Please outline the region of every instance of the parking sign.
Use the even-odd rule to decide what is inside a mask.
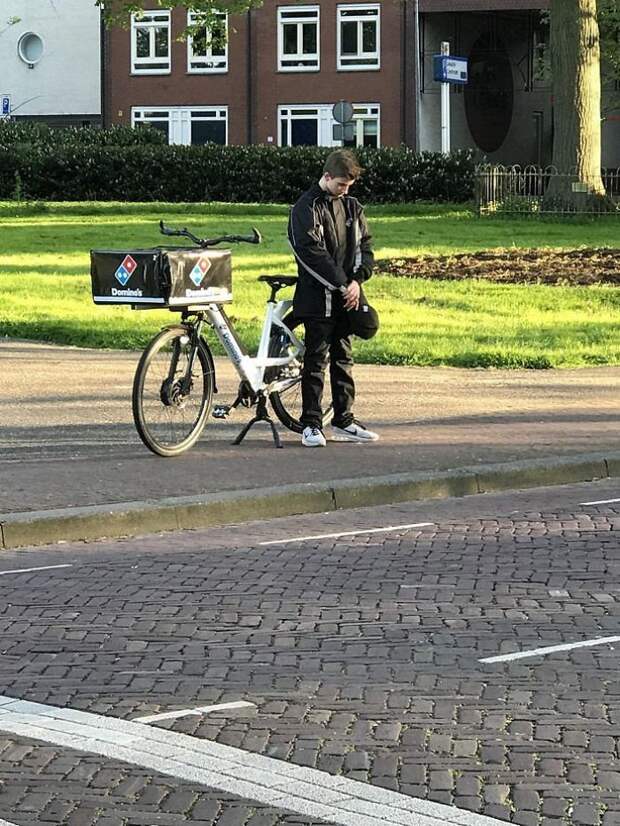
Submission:
[[[0,113],[1,117],[9,117],[11,113],[11,99],[10,95],[0,95]]]

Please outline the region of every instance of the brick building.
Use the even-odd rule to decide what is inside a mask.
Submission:
[[[332,105],[342,98],[354,104],[354,136],[351,145],[388,146],[402,143],[430,150],[440,149],[440,86],[432,79],[432,57],[444,40],[450,42],[450,52],[469,58],[470,80],[467,86],[451,88],[452,148],[476,147],[492,161],[508,163],[549,163],[553,122],[551,86],[545,64],[548,33],[539,11],[549,4],[543,0],[419,0],[419,17],[411,0],[368,2],[328,0],[312,3],[265,1],[262,8],[221,21],[229,33],[226,48],[211,45],[207,36],[186,43],[177,39],[190,20],[184,9],[150,11],[127,30],[116,29],[106,32],[104,46],[104,124],[150,124],[165,131],[171,143],[244,143],[341,145],[333,139]],[[620,165],[618,123],[611,120],[604,133],[604,164]],[[419,45],[419,61],[415,61],[416,41]]]
[[[154,12],[133,23],[130,31],[115,29],[106,36],[105,124],[150,122],[168,132],[170,142],[193,143],[208,139],[231,143],[333,144],[331,108],[339,98],[355,101],[356,143],[371,145],[395,145],[405,139],[400,101],[403,78],[403,10],[398,3],[339,3],[335,0],[313,4],[282,5],[273,0],[267,0],[262,8],[228,20],[228,46],[224,49],[195,48],[193,42],[182,43],[176,39],[187,24],[187,15],[181,10]]]

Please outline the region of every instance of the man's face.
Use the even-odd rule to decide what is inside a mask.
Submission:
[[[332,197],[341,197],[347,194],[350,188],[355,182],[356,178],[336,177],[329,176],[329,173],[325,173],[324,180],[325,178],[325,185],[328,192]]]

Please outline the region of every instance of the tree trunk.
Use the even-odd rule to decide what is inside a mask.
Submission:
[[[601,92],[599,31],[596,0],[551,0],[551,59],[554,94],[554,119],[553,164],[562,177],[552,179],[545,197],[545,205],[575,210],[600,209],[605,199],[605,190],[601,176]]]

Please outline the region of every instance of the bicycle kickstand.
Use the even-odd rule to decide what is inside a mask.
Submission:
[[[284,448],[274,422],[268,414],[267,407],[267,399],[261,391],[258,396],[257,406],[257,410],[256,414],[243,428],[232,444],[239,446],[253,425],[259,422],[264,422],[270,425],[274,441],[277,448]]]

